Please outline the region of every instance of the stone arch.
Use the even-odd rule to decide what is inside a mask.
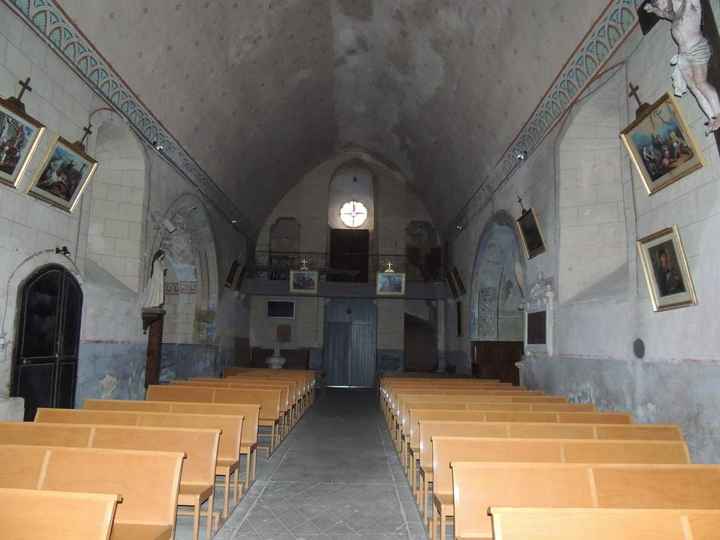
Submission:
[[[103,112],[105,116],[98,127],[94,154],[100,164],[91,189],[91,211],[87,253],[87,257],[132,291],[137,292],[142,288],[140,283],[146,186],[146,158],[144,149],[135,135],[117,115]]]
[[[624,125],[625,93],[625,78],[622,72],[599,83],[586,98],[579,103],[559,141],[558,149],[559,267],[558,271],[559,303],[588,300],[620,294],[627,289],[629,281],[629,252],[625,202],[626,188],[623,169],[624,155],[618,135]]]
[[[162,249],[166,256],[167,271],[165,290],[165,306],[166,312],[163,342],[169,344],[213,345],[215,341],[215,318],[219,295],[217,258],[214,236],[208,212],[202,202],[194,195],[184,195],[177,199],[163,218],[163,225],[154,243],[152,254]],[[145,275],[150,275],[149,267]]]
[[[515,221],[507,212],[501,211],[494,215],[486,225],[481,234],[474,263],[470,294],[470,338],[476,341],[523,341],[523,316],[519,308],[524,300],[525,292],[522,285],[525,273],[525,259],[520,246],[515,227]]]

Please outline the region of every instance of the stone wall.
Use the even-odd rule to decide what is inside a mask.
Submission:
[[[697,462],[717,462],[720,458],[718,382],[720,320],[715,316],[720,290],[716,277],[720,256],[714,246],[720,231],[720,161],[714,139],[704,135],[704,117],[692,97],[680,99],[680,106],[705,157],[705,168],[649,197],[615,133],[633,119],[636,105],[625,97],[628,83],[640,84],[642,100],[652,102],[671,89],[669,58],[676,52],[666,23],[661,23],[644,39],[638,29],[607,64],[615,67],[592,86],[565,119],[493,197],[492,203],[476,214],[453,243],[454,261],[465,275],[473,270],[469,254],[474,252],[485,224],[501,209],[519,218],[518,194],[539,213],[548,252],[528,262],[523,281],[530,286],[541,277],[548,278],[560,300],[555,309],[554,322],[555,353],[551,356],[536,356],[521,365],[522,381],[531,388],[570,395],[574,401],[593,402],[602,408],[629,410],[639,421],[681,424]],[[635,247],[636,239],[674,224],[679,225],[700,305],[654,314]],[[449,363],[468,356],[470,340],[455,339],[454,316],[447,316]],[[643,339],[646,354],[640,359],[632,353],[635,339]],[[465,298],[466,315],[471,301]]]

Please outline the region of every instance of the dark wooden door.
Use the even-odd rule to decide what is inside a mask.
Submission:
[[[434,327],[430,322],[406,313],[404,322],[405,366],[405,370],[409,372],[431,372],[436,371],[438,366],[437,355],[437,345],[436,332]]]
[[[343,281],[367,283],[369,272],[369,230],[355,230],[331,229],[330,240],[330,266],[331,270],[328,274],[328,281]]]
[[[12,395],[25,398],[25,420],[32,420],[38,407],[74,408],[83,295],[79,285],[72,275],[60,266],[47,266],[28,278],[19,294],[19,320],[13,366],[13,376]]]
[[[473,342],[472,347],[472,360],[473,376],[481,378],[498,379],[503,382],[508,382],[519,386],[519,371],[515,364],[522,359],[523,349],[523,342]]]

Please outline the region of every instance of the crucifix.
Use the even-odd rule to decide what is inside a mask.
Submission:
[[[630,91],[628,97],[634,98],[637,103],[638,107],[636,114],[636,118],[640,118],[646,115],[647,111],[651,107],[649,104],[641,102],[639,95],[639,85],[634,85],[631,81],[629,84]]]
[[[84,127],[83,130],[84,134],[81,140],[74,143],[74,146],[84,152],[86,150],[85,143],[87,139],[93,132],[92,128],[92,124],[89,120],[88,126]]]
[[[6,103],[17,110],[24,113],[25,111],[25,106],[22,100],[23,97],[26,92],[32,92],[33,90],[30,84],[31,78],[29,77],[23,81],[19,81],[20,91],[17,97],[11,97],[6,100]]]

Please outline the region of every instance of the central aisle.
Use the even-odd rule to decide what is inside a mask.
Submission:
[[[377,391],[327,390],[269,461],[262,457],[258,457],[258,481],[216,537],[217,540],[251,539],[256,540],[399,539],[420,540],[426,537],[406,479],[399,465],[377,404]]]

